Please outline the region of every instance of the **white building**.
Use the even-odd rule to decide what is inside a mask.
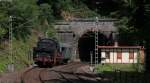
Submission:
[[[140,46],[116,46],[118,47],[114,46],[98,46],[99,49],[101,49],[101,63],[136,63],[141,62],[139,63],[144,63],[144,48]]]

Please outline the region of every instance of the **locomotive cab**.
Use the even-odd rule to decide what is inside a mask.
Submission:
[[[42,38],[44,39],[39,39],[38,43],[37,41],[37,46],[33,48],[33,59],[36,65],[37,64],[39,66],[52,66],[58,64],[63,58],[63,57],[60,53],[59,47],[60,49],[59,44],[56,40],[47,38]]]

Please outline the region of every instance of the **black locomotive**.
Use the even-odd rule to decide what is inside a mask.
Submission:
[[[40,38],[38,42],[37,41],[37,46],[33,48],[33,59],[36,65],[37,64],[39,66],[48,66],[48,67],[56,65],[62,63],[62,62],[64,58],[60,51],[60,46],[57,40],[48,38]]]

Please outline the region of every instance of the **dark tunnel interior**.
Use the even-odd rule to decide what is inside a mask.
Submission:
[[[91,31],[88,32],[82,35],[78,42],[78,45],[79,57],[82,62],[90,62],[90,54],[92,51],[93,57],[93,62],[94,60],[94,56],[95,52],[94,54],[95,44],[95,33]],[[101,33],[99,33],[98,38],[99,40],[98,41],[99,45],[103,46],[104,45],[113,45],[112,41],[114,41],[108,38],[104,35]],[[101,56],[101,55],[100,51],[101,52],[99,48],[99,50],[98,53],[99,51],[99,56]],[[100,57],[99,59],[100,62]]]

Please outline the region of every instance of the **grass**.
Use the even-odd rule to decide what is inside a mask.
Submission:
[[[143,69],[143,65],[139,64],[140,65],[136,64],[102,64],[104,65],[100,64],[96,66],[96,72],[100,73],[99,72],[111,71],[112,72],[116,70],[125,71],[142,71]]]
[[[145,73],[141,71],[143,71],[143,65],[139,64],[106,64],[102,65],[100,64],[96,66],[96,71],[98,75],[102,78],[101,83],[150,83],[149,77],[150,75],[149,73]],[[105,80],[106,79],[108,80]]]

